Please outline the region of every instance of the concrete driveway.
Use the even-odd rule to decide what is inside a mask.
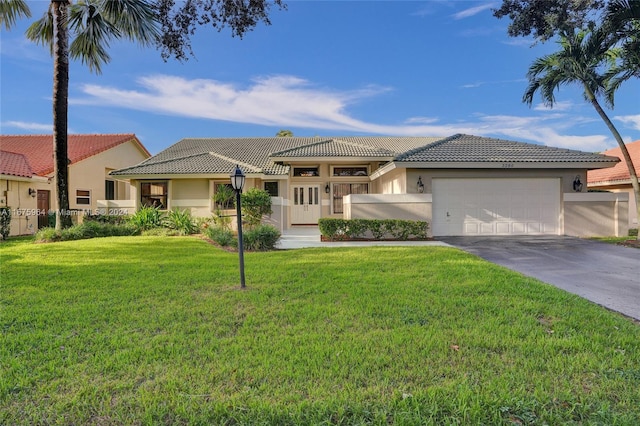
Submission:
[[[489,261],[538,279],[585,298],[600,305],[640,321],[640,250],[595,241],[569,237],[532,237],[517,237],[439,237],[438,239]]]

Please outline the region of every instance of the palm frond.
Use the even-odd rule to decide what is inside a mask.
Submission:
[[[105,17],[120,31],[120,34],[130,40],[138,42],[145,46],[156,44],[160,37],[160,32],[158,22],[158,17],[151,2],[144,0],[121,0],[117,1],[103,0],[100,3],[100,7],[104,12]]]
[[[4,26],[6,30],[10,30],[15,24],[18,19],[24,17],[26,18],[31,17],[31,11],[25,0],[0,0],[0,26]]]
[[[53,16],[49,9],[40,19],[32,23],[28,28],[26,32],[26,37],[30,40],[38,44],[49,47],[50,53],[53,54],[54,25],[53,20]]]

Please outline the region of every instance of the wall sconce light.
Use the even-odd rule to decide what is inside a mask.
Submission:
[[[583,188],[583,184],[580,179],[579,176],[576,176],[573,182],[573,190],[576,192],[581,192]]]
[[[422,181],[421,177],[419,177],[417,183],[417,189],[418,193],[423,193],[424,191],[424,185]]]
[[[37,191],[35,189],[31,188],[28,189],[28,193],[31,197],[35,197],[37,193]]]
[[[325,193],[328,194],[330,193],[330,185],[327,183],[324,189]]]

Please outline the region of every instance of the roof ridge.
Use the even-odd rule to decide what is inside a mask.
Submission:
[[[263,170],[257,167],[247,163],[216,153],[212,152],[208,152],[208,154],[221,159],[232,163],[236,163],[238,165],[242,165],[245,169],[249,169],[253,170],[254,173],[262,173]]]
[[[352,146],[361,147],[367,148],[386,153],[390,154],[394,154],[396,153],[385,148],[380,148],[352,141],[337,138],[331,140],[341,143],[347,144]]]
[[[274,152],[268,153],[268,157],[276,156],[276,154],[283,154],[287,152],[296,150],[307,147],[320,145],[321,144],[325,144],[335,139],[331,138],[328,138],[330,139],[322,139],[318,141],[309,143],[286,149]]]
[[[423,151],[428,148],[436,147],[441,145],[452,140],[462,137],[464,134],[459,133],[444,138],[436,141],[429,144],[418,147],[408,151],[406,151],[401,154],[397,156],[395,160],[397,161],[421,151]]]

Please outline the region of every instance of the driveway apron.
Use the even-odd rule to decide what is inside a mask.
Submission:
[[[489,261],[542,281],[585,298],[600,305],[640,321],[640,250],[595,241],[569,237],[541,237],[518,237],[439,237],[438,239]]]

